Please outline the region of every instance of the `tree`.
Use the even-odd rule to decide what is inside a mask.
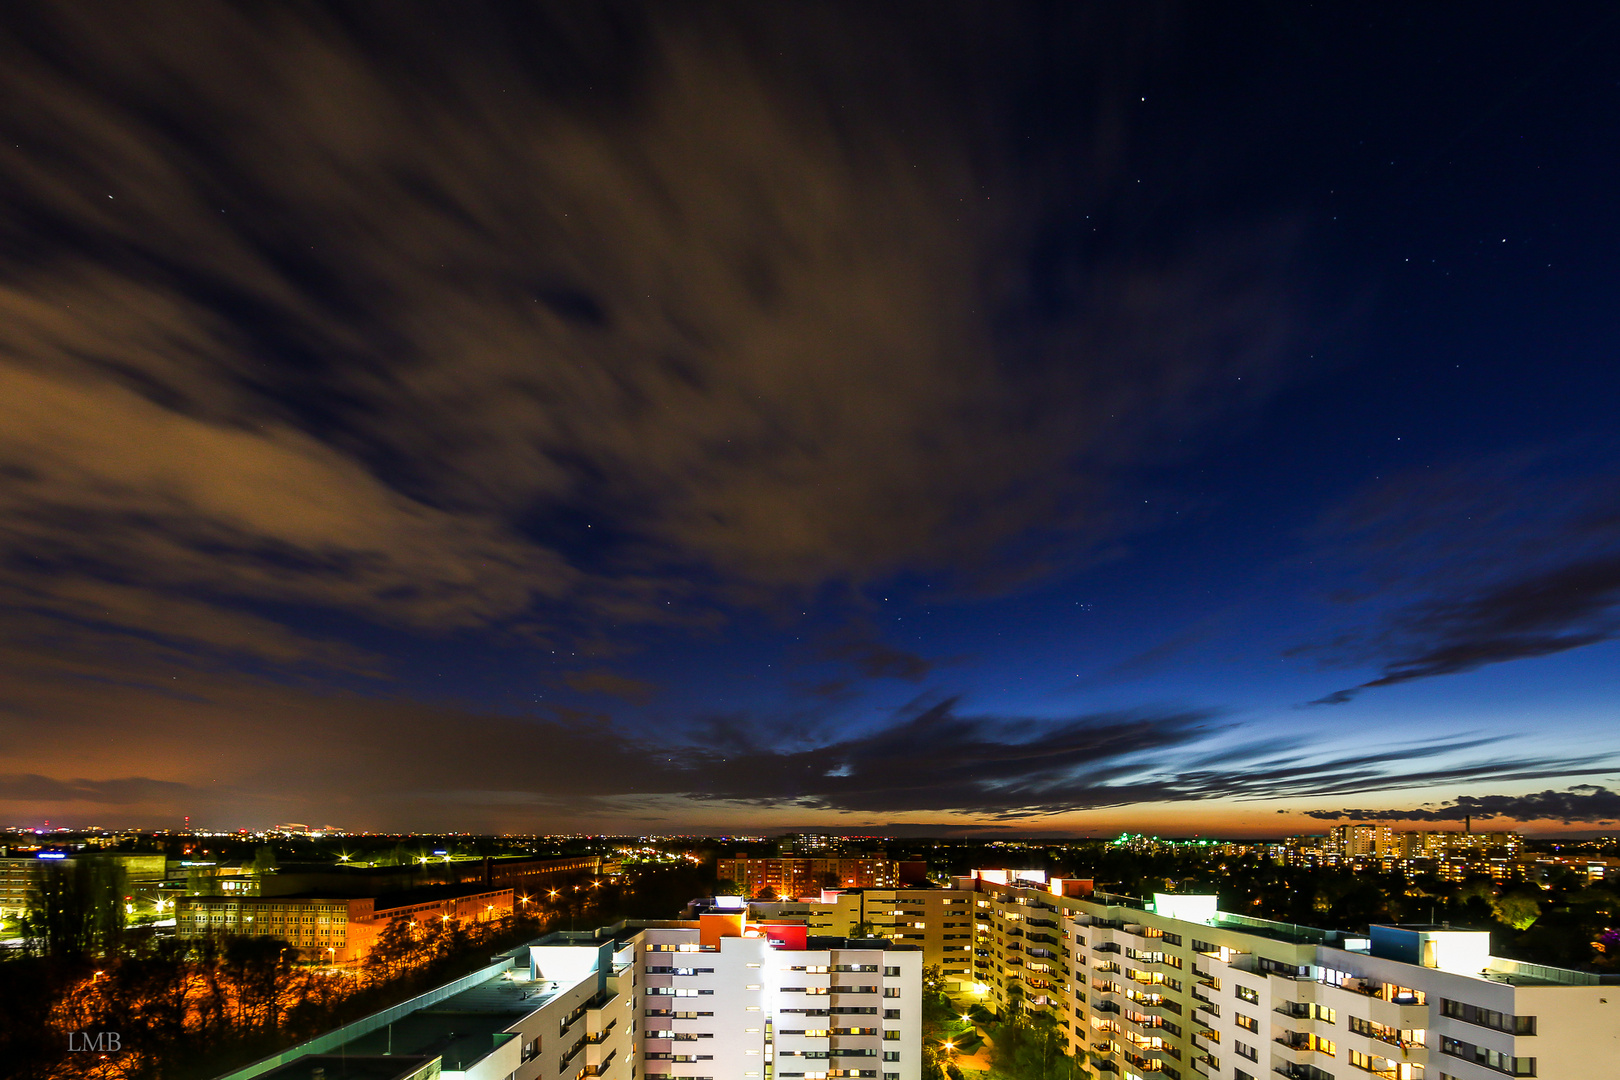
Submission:
[[[273,1032],[279,1027],[294,969],[289,959],[290,949],[278,939],[265,936],[245,937],[237,936],[225,941],[221,969],[233,986],[239,1025]]]
[[[1493,909],[1498,919],[1518,930],[1525,930],[1535,923],[1542,911],[1536,897],[1517,890],[1505,893],[1493,901]]]
[[[34,954],[64,960],[83,960],[107,954],[117,948],[126,921],[123,897],[124,873],[119,865],[98,860],[76,859],[69,863],[44,863],[40,868],[38,881],[19,926]]]
[[[1071,1080],[1080,1074],[1077,1062],[1066,1053],[1066,1041],[1053,1013],[1042,1007],[1027,1008],[1022,987],[1016,981],[1009,987],[1007,1019],[993,1028],[991,1038],[991,1060],[996,1071],[1012,1080]]]
[[[275,871],[278,867],[277,857],[275,849],[272,845],[267,844],[259,847],[256,851],[252,866],[252,873],[258,877]]]
[[[942,1080],[953,1054],[953,1022],[958,1014],[956,1008],[942,989],[942,974],[940,966],[932,965],[924,968],[921,1014],[923,1061],[922,1080]]]
[[[413,929],[413,921],[400,916],[391,920],[382,930],[363,960],[362,966],[368,977],[379,981],[392,979],[414,963],[417,955],[418,944]]]

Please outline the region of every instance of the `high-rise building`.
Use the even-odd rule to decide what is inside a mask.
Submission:
[[[1488,933],[1423,926],[1375,926],[1366,938],[1224,913],[1213,896],[1159,895],[1149,902],[1094,892],[1073,896],[1028,882],[1002,883],[979,876],[957,880],[972,900],[977,924],[974,994],[996,1010],[1044,1010],[1068,1036],[1070,1050],[1095,1079],[1160,1075],[1168,1078],[1347,1080],[1366,1074],[1388,1080],[1499,1080],[1504,1075],[1579,1080],[1604,1075],[1610,1061],[1620,1061],[1620,986],[1597,975],[1491,957]]]
[[[768,890],[776,897],[817,896],[823,889],[840,888],[893,887],[899,883],[899,865],[885,858],[830,858],[786,857],[738,858],[717,859],[717,878],[734,882],[744,896],[756,897]]]
[[[921,1006],[923,957],[919,948],[872,939],[809,936],[805,922],[750,923],[744,913],[703,913],[695,924],[651,926],[642,934],[646,1079],[879,1077],[883,1080],[918,1080],[921,1074]]]

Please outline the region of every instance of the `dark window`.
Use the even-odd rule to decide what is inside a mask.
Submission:
[[[1513,1076],[1536,1076],[1536,1059],[1532,1057],[1515,1057],[1447,1037],[1441,1037],[1441,1052]]]
[[[1530,1036],[1536,1034],[1536,1017],[1507,1014],[1451,999],[1442,999],[1442,1011],[1444,1015],[1468,1023],[1518,1035]]]

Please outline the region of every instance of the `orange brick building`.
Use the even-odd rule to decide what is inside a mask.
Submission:
[[[338,898],[317,896],[221,897],[195,896],[176,899],[176,935],[183,940],[217,935],[272,936],[297,949],[300,959],[311,962],[345,963],[362,959],[389,923],[398,917],[424,923],[439,921],[485,921],[505,915],[513,910],[513,888],[486,890],[422,890],[370,898]]]

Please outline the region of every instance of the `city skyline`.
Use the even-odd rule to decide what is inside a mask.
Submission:
[[[1603,834],[1620,822],[1620,320],[1615,304],[1620,85],[1602,63],[1620,14],[1490,7],[1464,25],[1442,11],[1042,7],[483,6],[104,8],[66,4],[0,16],[0,638],[0,823],[236,829],[317,820],[375,832],[893,831],[912,836],[1292,835],[1365,819],[1416,828]]]

